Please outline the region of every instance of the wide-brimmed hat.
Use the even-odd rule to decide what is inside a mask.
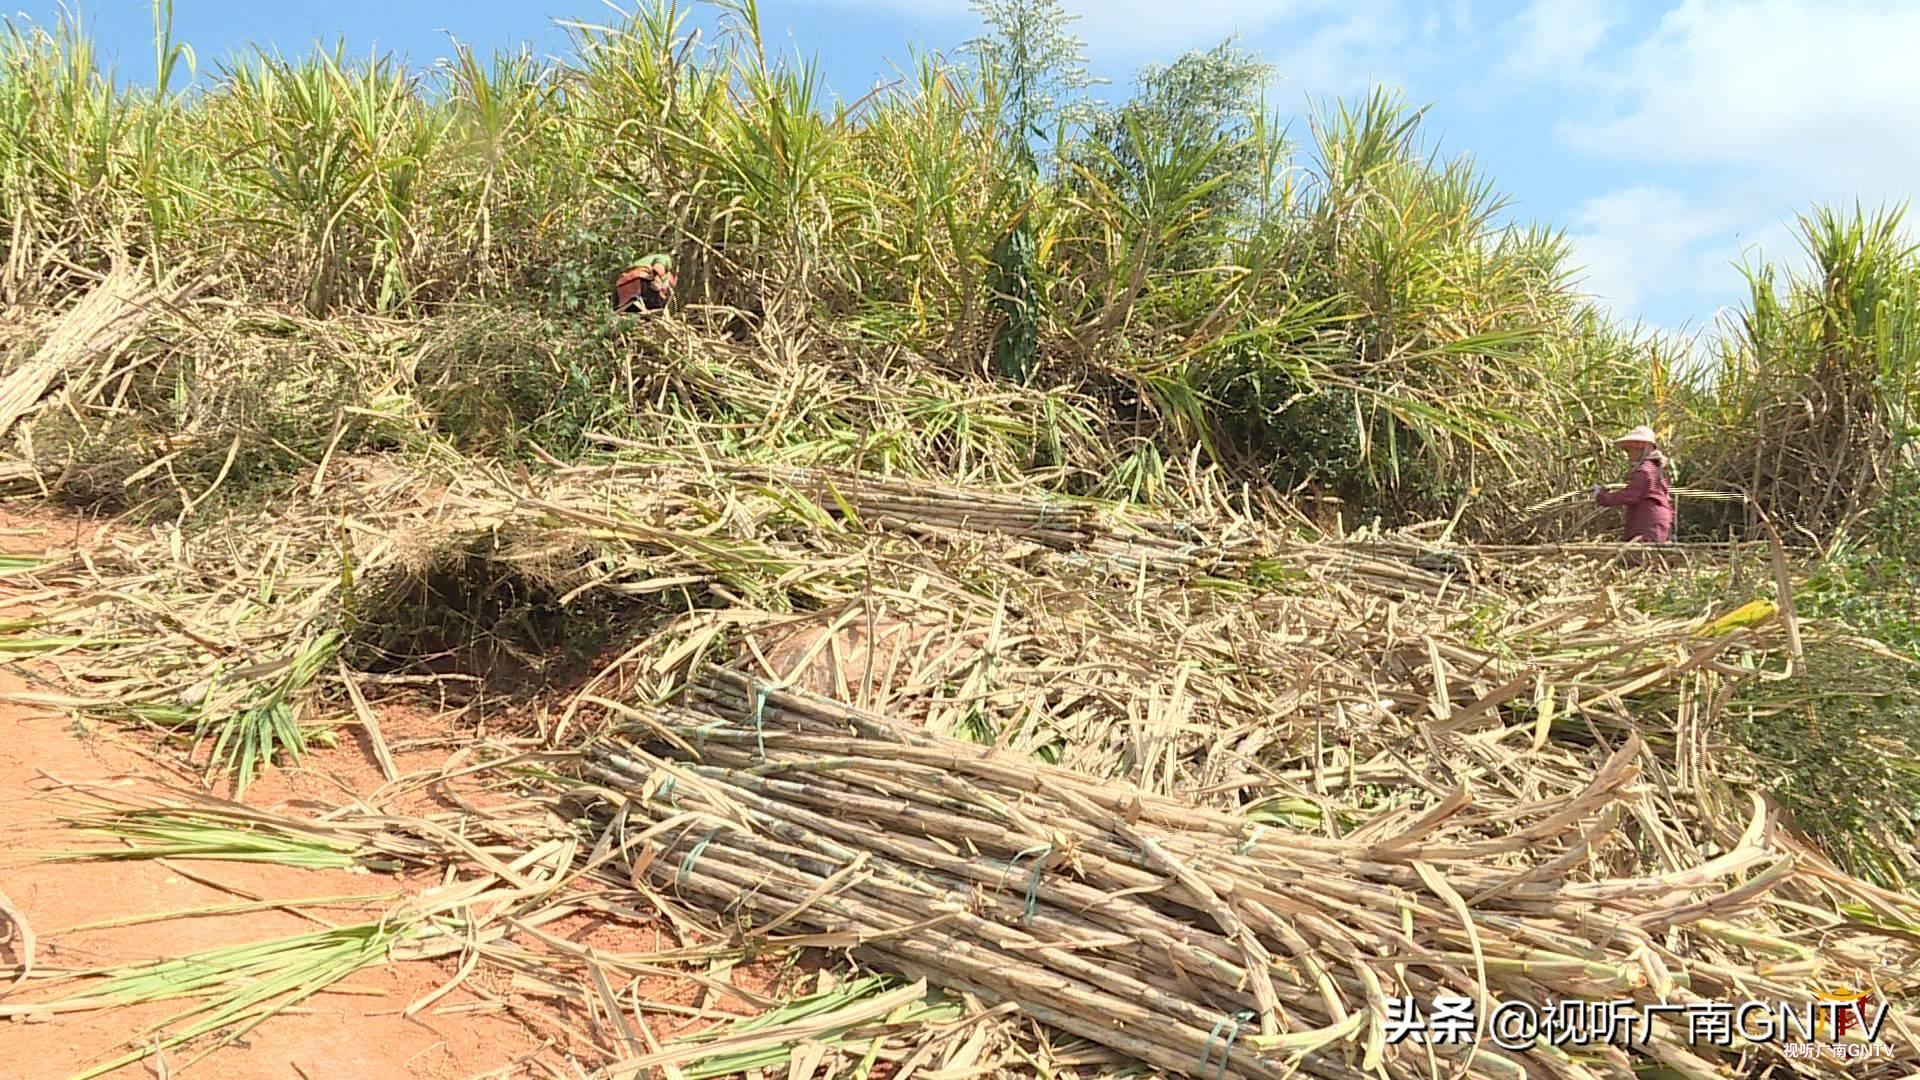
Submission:
[[[1646,425],[1641,425],[1630,431],[1625,435],[1615,440],[1615,445],[1621,445],[1634,442],[1642,442],[1651,445],[1657,445],[1658,440],[1652,428]]]

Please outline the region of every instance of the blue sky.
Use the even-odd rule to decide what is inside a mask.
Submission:
[[[1416,102],[1431,104],[1428,129],[1446,153],[1470,153],[1512,199],[1512,216],[1562,226],[1576,243],[1587,287],[1622,316],[1662,327],[1699,329],[1742,295],[1736,263],[1752,249],[1797,259],[1789,228],[1794,215],[1818,200],[1904,201],[1920,172],[1920,4],[1902,0],[1510,0],[1066,0],[1097,73],[1113,81],[1098,96],[1122,99],[1141,63],[1166,60],[1234,33],[1278,67],[1270,101],[1295,114],[1311,99],[1362,94],[1375,81],[1399,86]],[[546,53],[565,49],[555,18],[602,21],[609,9],[597,0],[465,0],[461,2],[176,0],[175,33],[198,50],[203,67],[252,41],[299,52],[315,39],[344,37],[351,52],[394,51],[423,66],[447,51],[447,31],[479,47],[528,41]],[[854,98],[904,63],[911,47],[951,48],[979,29],[964,0],[761,0],[768,39],[821,58],[835,91]],[[149,0],[75,0],[72,5],[129,79],[152,78]],[[21,14],[44,23],[59,9],[54,3],[32,0]]]

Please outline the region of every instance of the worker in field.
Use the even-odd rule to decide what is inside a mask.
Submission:
[[[625,313],[665,309],[677,279],[673,271],[671,257],[664,254],[653,254],[645,257],[617,275],[613,291],[613,307],[616,312]]]
[[[1625,508],[1625,540],[1662,545],[1670,540],[1673,526],[1673,506],[1665,457],[1658,448],[1655,433],[1643,424],[1616,441],[1629,459],[1629,471],[1626,485],[1620,488],[1594,487],[1592,491],[1594,502],[1602,506]]]

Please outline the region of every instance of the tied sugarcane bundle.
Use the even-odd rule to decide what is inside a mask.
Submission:
[[[1285,562],[1321,569],[1401,595],[1430,595],[1447,586],[1448,576],[1409,566],[1407,559],[1426,550],[1416,545],[1387,542],[1284,541],[1250,536],[1229,521],[1164,521],[1115,505],[1048,494],[1011,493],[951,487],[926,481],[790,466],[723,466],[707,474],[678,465],[630,464],[563,467],[556,472],[573,489],[644,478],[656,484],[694,488],[717,481],[801,495],[824,514],[861,527],[942,540],[965,534],[995,534],[1044,546],[1090,568],[1128,574],[1143,572],[1181,576],[1194,573],[1240,575]]]
[[[1389,1044],[1385,1032],[1389,998],[1469,997],[1486,1013],[1497,1000],[1631,999],[1642,1004],[1812,1000],[1804,986],[1767,976],[1743,949],[1776,941],[1760,923],[1727,932],[1795,872],[1793,858],[1767,846],[1763,815],[1723,854],[1676,873],[1580,880],[1591,850],[1615,834],[1622,806],[1636,798],[1638,739],[1628,739],[1580,791],[1518,811],[1480,811],[1463,788],[1416,819],[1335,839],[1260,828],[1243,819],[977,746],[903,729],[834,702],[765,688],[728,670],[711,670],[692,695],[695,711],[663,713],[587,751],[585,770],[604,800],[596,816],[621,825],[626,880],[716,915],[776,941],[845,947],[870,966],[1019,1007],[1030,1017],[1174,1074],[1255,1078],[1466,1075],[1626,1076],[1641,1055],[1688,1075],[1719,1075],[1731,1054],[1689,1043],[1676,1024],[1657,1019],[1643,1045],[1515,1050]],[[1920,1063],[1920,1051],[1902,1042],[1895,1055],[1859,1075],[1902,1075]],[[1775,1047],[1744,1047],[1739,1054],[1780,1057]]]

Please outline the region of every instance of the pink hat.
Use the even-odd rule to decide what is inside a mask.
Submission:
[[[1619,445],[1634,442],[1641,442],[1656,446],[1658,441],[1652,428],[1646,425],[1640,425],[1615,441],[1615,445]]]

